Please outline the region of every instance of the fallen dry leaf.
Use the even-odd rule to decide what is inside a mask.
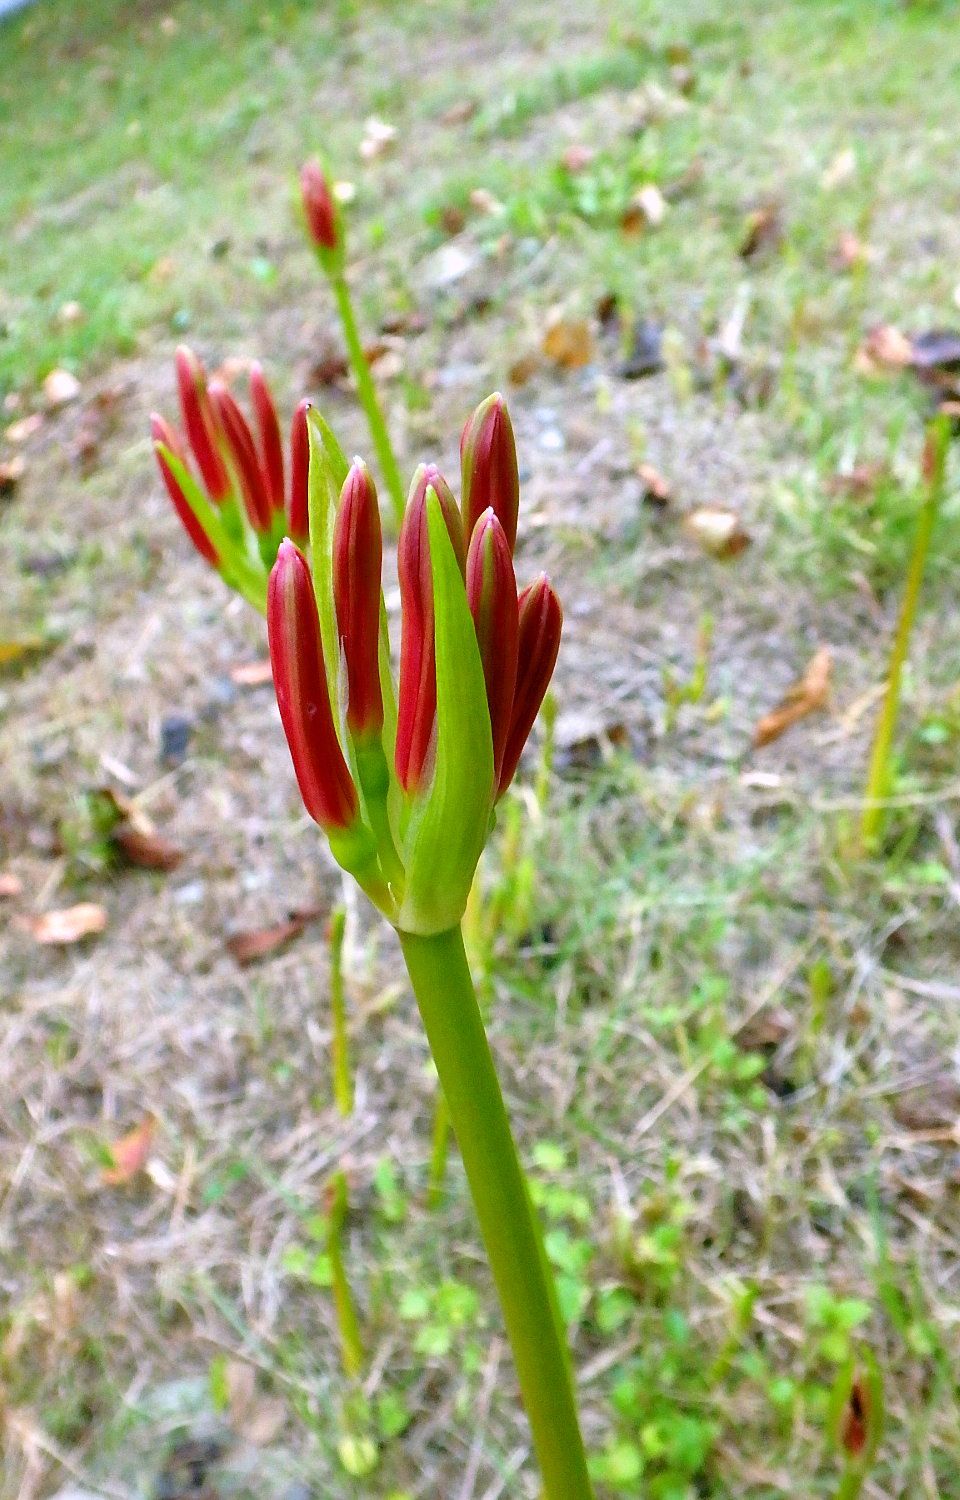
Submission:
[[[124,820],[112,833],[112,842],[132,866],[168,873],[177,868],[184,858],[183,850],[153,831],[145,831]]]
[[[825,705],[828,693],[832,663],[832,654],[828,646],[821,646],[816,651],[801,678],[789,688],[780,704],[758,722],[753,735],[753,746],[758,749],[778,738],[796,722]]]
[[[781,211],[777,202],[768,202],[750,213],[746,219],[739,247],[739,255],[744,259],[752,259],[764,250],[777,248],[782,238],[783,230]]]
[[[107,924],[107,912],[101,905],[94,903],[80,903],[68,908],[53,910],[25,920],[25,924],[37,942],[44,945],[68,945],[103,932]]]
[[[9,899],[14,898],[22,894],[22,883],[16,875],[8,871],[0,871],[0,899]]]
[[[43,426],[44,418],[42,413],[36,412],[22,418],[8,426],[6,430],[6,436],[9,442],[16,445],[25,443],[38,433]]]
[[[292,913],[287,919],[268,927],[240,931],[230,936],[226,942],[226,947],[239,966],[246,966],[272,954],[285,946],[301,934],[309,923],[317,919],[322,913],[318,907]]]
[[[643,318],[637,320],[632,330],[630,350],[617,370],[621,378],[630,380],[642,378],[656,373],[664,368],[663,342],[664,328],[653,319]]]
[[[37,636],[32,636],[20,639],[0,640],[0,674],[6,671],[17,672],[52,649],[57,643],[56,639]]]
[[[270,658],[253,662],[239,664],[230,669],[229,676],[231,681],[238,686],[249,687],[261,686],[272,682],[272,668]]]
[[[370,116],[366,121],[364,127],[364,135],[360,145],[360,155],[366,161],[371,161],[385,154],[393,148],[397,137],[397,128],[374,116]]]
[[[621,228],[627,233],[637,233],[660,226],[666,216],[668,204],[660,188],[655,183],[647,183],[634,194],[621,217]]]
[[[821,183],[824,189],[832,191],[848,182],[855,176],[857,168],[857,159],[853,148],[847,147],[838,152],[822,174]]]
[[[942,1129],[953,1129],[960,1123],[960,1085],[952,1074],[945,1073],[925,1083],[922,1088],[908,1089],[895,1096],[891,1107],[895,1120],[906,1129],[920,1133]]]
[[[281,1398],[264,1396],[254,1402],[243,1425],[242,1436],[255,1447],[266,1447],[275,1442],[286,1423],[288,1415],[287,1405]]]
[[[573,143],[565,149],[560,159],[563,169],[570,174],[574,175],[583,171],[593,162],[596,156],[595,149],[582,143]]]
[[[583,319],[572,319],[556,313],[549,322],[543,340],[543,353],[563,369],[577,369],[589,364],[593,357],[593,338],[589,323]]]
[[[78,301],[67,301],[59,308],[56,317],[57,323],[63,327],[73,326],[83,321],[85,314],[83,307]]]
[[[77,399],[81,391],[80,382],[71,372],[56,368],[48,374],[43,383],[44,397],[49,407],[55,408],[68,404]]]
[[[722,506],[701,506],[687,513],[683,521],[684,527],[706,552],[717,558],[728,559],[736,556],[750,545],[751,538],[744,528],[737,512]]]
[[[855,356],[855,366],[860,373],[871,374],[884,369],[903,369],[911,364],[913,357],[913,346],[909,338],[892,325],[882,324],[872,329]]]
[[[858,499],[864,499],[872,496],[878,485],[888,475],[888,467],[883,461],[857,463],[851,470],[834,474],[825,481],[825,488],[829,494]]]
[[[469,201],[472,207],[478,212],[493,217],[501,215],[505,212],[505,205],[492,192],[482,187],[477,187],[470,190]]]
[[[530,352],[520,356],[509,365],[507,371],[508,378],[511,384],[518,387],[526,384],[538,370],[540,363],[539,357],[536,353]]]
[[[447,126],[454,126],[468,122],[477,112],[479,106],[475,99],[467,97],[460,99],[446,109],[439,117],[441,123]]]
[[[872,263],[876,258],[876,251],[869,245],[862,241],[851,231],[845,230],[839,235],[832,262],[840,271],[851,271]]]
[[[648,463],[638,465],[637,473],[644,487],[643,499],[649,503],[659,506],[664,506],[668,504],[672,496],[672,487],[669,481],[652,465]]]
[[[149,1114],[135,1127],[109,1147],[113,1165],[103,1168],[101,1176],[105,1185],[116,1186],[128,1184],[145,1166],[156,1131],[157,1119]]]
[[[0,462],[0,497],[7,497],[13,493],[25,473],[25,461],[21,454],[11,459]]]
[[[444,232],[451,237],[460,234],[466,226],[466,212],[460,204],[449,204],[443,206],[440,211],[440,225]]]
[[[170,281],[176,272],[176,264],[173,258],[168,255],[157,260],[150,269],[147,275],[147,280],[153,285],[163,285]]]

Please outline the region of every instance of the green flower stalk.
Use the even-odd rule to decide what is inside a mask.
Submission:
[[[304,225],[320,265],[330,284],[341,322],[349,360],[383,477],[390,495],[397,524],[402,520],[405,506],[403,483],[359,331],[345,273],[345,246],[342,216],[323,167],[319,161],[311,159],[300,170],[300,186]]]
[[[338,906],[331,914],[328,932],[330,956],[330,989],[332,1032],[331,1051],[334,1097],[339,1113],[346,1118],[353,1111],[353,1088],[349,1057],[343,970],[343,953],[346,919],[344,906]]]
[[[947,453],[950,433],[947,417],[938,417],[929,424],[923,452],[922,469],[924,496],[917,523],[917,529],[888,670],[886,689],[873,741],[865,790],[860,833],[861,847],[868,853],[877,847],[884,819],[884,800],[889,794],[891,778],[891,755],[899,711],[903,670],[906,662],[934,527],[944,494]]]
[[[857,1500],[874,1463],[883,1432],[884,1420],[883,1380],[881,1371],[872,1353],[868,1350],[859,1369],[851,1359],[841,1370],[834,1385],[830,1403],[835,1442],[843,1464],[840,1484],[836,1492],[836,1500]]]
[[[411,484],[398,544],[401,620],[399,681],[394,683],[380,582],[382,547],[373,481],[359,460],[349,469],[326,428],[309,413],[309,558],[289,539],[281,543],[270,578],[267,618],[275,687],[294,768],[306,809],[327,834],[332,852],[396,929],[462,1158],[503,1311],[547,1500],[592,1500],[562,1324],[539,1229],[513,1139],[463,945],[461,924],[479,859],[493,825],[496,803],[509,785],[554,670],[562,625],[561,606],[545,575],[517,594],[510,536],[492,502],[474,517],[470,503],[462,514],[445,480],[433,466],[421,466]],[[494,493],[485,464],[510,472],[491,444],[477,444],[469,495]]]

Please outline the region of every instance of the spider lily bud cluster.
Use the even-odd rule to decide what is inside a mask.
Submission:
[[[200,359],[184,345],[176,353],[176,374],[183,428],[182,439],[161,415],[150,418],[154,449],[165,487],[191,541],[203,557],[260,609],[264,609],[268,573],[284,535],[304,542],[307,536],[308,402],[303,400],[294,412],[290,433],[290,470],[288,487],[282,433],[271,390],[259,364],[253,364],[248,374],[252,424],[223,380],[209,380]]]
[[[448,930],[460,920],[498,800],[509,787],[555,666],[563,620],[559,600],[543,575],[518,594],[513,565],[519,495],[513,434],[503,400],[493,395],[477,411],[464,429],[462,505],[434,465],[422,465],[413,476],[398,543],[401,626],[399,677],[394,686],[381,585],[382,541],[376,486],[360,460],[349,467],[314,412],[308,413],[310,558],[290,539],[282,541],[270,576],[267,612],[270,652],[280,712],[305,808],[328,835],[333,853],[398,929],[425,935]]]

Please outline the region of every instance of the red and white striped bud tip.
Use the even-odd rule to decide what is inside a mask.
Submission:
[[[367,467],[359,458],[353,463],[342,488],[333,535],[333,585],[338,631],[347,673],[348,692],[346,718],[350,731],[359,737],[380,730],[384,722],[379,667],[379,646],[382,556],[382,535],[376,487]]]
[[[506,403],[497,391],[478,406],[464,427],[461,439],[462,507],[465,532],[470,537],[477,521],[487,508],[492,508],[504,531],[512,556],[516,540],[519,505],[519,474],[514,434]]]
[[[466,572],[466,587],[468,604],[473,617],[484,676],[491,728],[495,786],[499,783],[512,715],[517,677],[519,610],[515,577],[509,544],[502,525],[491,507],[477,520],[468,549]]]
[[[290,490],[288,509],[288,520],[291,536],[298,541],[305,541],[309,532],[309,448],[308,415],[312,403],[305,397],[298,405],[292,418],[290,439],[291,455]]]
[[[300,792],[308,814],[325,830],[346,830],[358,816],[358,797],[336,733],[331,710],[314,589],[308,565],[300,550],[287,538],[281,544],[269,578],[267,612],[269,650],[278,705]]]
[[[339,227],[339,214],[324,170],[320,162],[314,158],[305,162],[300,171],[300,189],[306,224],[312,241],[317,248],[332,251],[338,248],[340,238]]]
[[[202,363],[188,346],[182,345],[176,349],[175,363],[179,397],[187,438],[196,459],[205,488],[211,499],[217,503],[223,502],[231,492],[230,478],[218,448],[217,427],[209,398],[206,375]]]
[[[522,751],[535,721],[553,673],[559,649],[563,618],[561,604],[546,575],[542,575],[521,592],[519,599],[518,657],[517,679],[511,721],[498,786],[498,797],[508,788],[516,771]]]
[[[159,414],[153,413],[150,419],[155,454],[163,481],[176,511],[188,535],[199,553],[213,566],[218,566],[219,558],[217,553],[191,507],[161,448],[166,448],[180,460],[185,461],[171,428]]]
[[[426,502],[428,489],[436,494],[461,572],[465,571],[465,548],[460,514],[451,490],[435,465],[420,465],[414,476],[398,540],[398,574],[401,602],[401,644],[395,760],[396,775],[405,792],[417,790],[426,779],[433,745],[436,710],[436,680],[433,599]]]
[[[238,480],[244,504],[251,526],[259,533],[269,532],[272,522],[272,513],[266,482],[253,436],[246,419],[230,391],[223,382],[214,379],[209,386],[210,401]]]
[[[250,369],[249,377],[252,405],[256,418],[260,442],[259,451],[261,468],[266,482],[268,498],[273,512],[283,511],[285,502],[284,463],[282,439],[276,409],[269,386],[259,363],[255,362]]]

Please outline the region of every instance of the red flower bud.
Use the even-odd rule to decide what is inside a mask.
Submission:
[[[544,573],[519,596],[518,669],[512,716],[500,777],[498,795],[502,795],[512,781],[523,749],[534,723],[551,678],[558,654],[562,625],[562,606]]]
[[[200,554],[213,566],[217,566],[220,558],[189,504],[179,483],[160,449],[161,444],[183,460],[174,433],[160,415],[154,413],[150,419],[155,454],[165,486],[178,515],[189,537]]]
[[[426,507],[426,491],[431,488],[437,494],[454,550],[463,572],[465,565],[465,551],[460,514],[448,485],[434,465],[420,465],[414,476],[398,542],[398,570],[402,621],[395,764],[398,780],[406,792],[417,789],[425,778],[432,748],[436,710],[436,677],[432,585]]]
[[[304,556],[287,538],[281,544],[269,579],[267,613],[269,648],[277,700],[301,795],[309,815],[325,829],[346,829],[358,815],[358,797],[336,733],[330,706],[313,582]]]
[[[266,533],[271,527],[272,517],[267,488],[253,436],[245,417],[227,387],[221,381],[212,381],[209,387],[210,400],[236,471],[246,511],[252,526],[257,532]]]
[[[491,507],[479,519],[473,532],[467,556],[466,579],[467,599],[474,620],[484,676],[491,725],[495,786],[499,783],[507,737],[510,729],[517,675],[519,611],[515,576],[507,536]]]
[[[519,503],[519,474],[513,429],[503,396],[495,392],[480,404],[466,423],[461,437],[462,505],[464,526],[467,536],[471,536],[478,519],[487,508],[492,508],[505,533],[512,557],[516,539]]]
[[[291,448],[291,467],[288,518],[291,535],[298,540],[305,540],[309,532],[309,494],[308,490],[309,458],[308,412],[312,404],[305,397],[298,405],[292,418],[290,444]]]
[[[229,495],[231,486],[229,474],[218,449],[216,425],[208,397],[206,375],[202,364],[194,353],[184,344],[176,350],[175,361],[180,402],[188,440],[197,462],[204,485],[211,499],[220,504]]]
[[[269,387],[259,363],[254,363],[250,370],[250,391],[260,437],[260,463],[266,482],[271,509],[275,512],[283,510],[285,496],[283,451],[281,435],[276,410]]]
[[[851,1458],[856,1459],[863,1453],[867,1443],[870,1414],[870,1401],[866,1385],[861,1376],[857,1375],[853,1379],[843,1413],[841,1431],[841,1442],[844,1449]]]
[[[379,651],[382,539],[377,492],[370,473],[360,460],[354,461],[342,488],[335,524],[333,542],[333,584],[339,638],[342,644],[348,679],[347,722],[352,733],[359,735],[382,728],[383,712],[379,667]]]
[[[312,240],[318,248],[333,250],[337,249],[339,237],[338,214],[323,167],[317,159],[311,159],[302,166],[300,172],[300,183],[302,200],[307,227]]]

